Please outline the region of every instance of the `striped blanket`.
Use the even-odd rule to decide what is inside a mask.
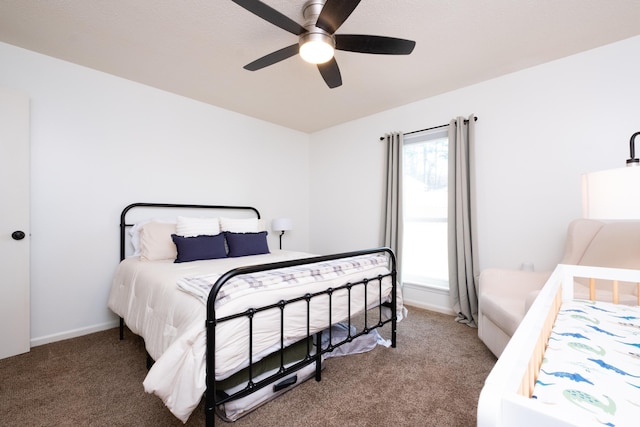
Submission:
[[[355,257],[266,271],[236,276],[229,280],[218,293],[215,307],[254,292],[258,289],[265,289],[272,290],[292,286],[298,286],[310,283],[337,278],[348,274],[370,270],[388,264],[388,257],[384,254],[373,254]],[[205,305],[210,292],[217,279],[224,273],[213,273],[204,275],[180,278],[176,283],[179,289],[196,297]]]

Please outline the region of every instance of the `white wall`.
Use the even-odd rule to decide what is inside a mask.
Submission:
[[[105,307],[111,278],[119,259],[118,227],[120,210],[130,203],[138,201],[252,205],[258,208],[266,220],[285,215],[294,219],[295,230],[287,233],[283,243],[286,249],[308,250],[308,179],[309,139],[308,135],[35,53],[0,43],[0,85],[26,93],[31,99],[31,157],[32,167],[31,212],[31,335],[33,344],[40,344],[113,326],[116,317]],[[272,231],[269,246],[277,248],[277,236]]]
[[[31,291],[32,343],[38,344],[113,326],[114,317],[105,306],[111,277],[118,260],[117,226],[121,207],[136,201],[248,204],[258,207],[266,219],[287,215],[295,220],[295,230],[286,234],[283,245],[288,249],[327,253],[379,245],[384,147],[378,137],[391,130],[409,131],[446,123],[455,116],[478,115],[476,148],[480,265],[518,268],[523,261],[533,262],[537,270],[552,268],[561,255],[567,222],[580,215],[580,174],[623,165],[628,155],[628,138],[640,128],[640,88],[638,84],[640,36],[621,42],[408,105],[308,135],[257,120],[62,61],[0,43],[0,85],[27,93],[31,98],[32,200],[32,284]],[[277,245],[277,237],[272,233],[270,245]]]
[[[477,115],[476,180],[478,211],[479,258],[481,268],[492,267],[519,268],[522,262],[532,262],[537,270],[552,269],[563,253],[566,227],[571,219],[581,216],[580,178],[583,173],[623,166],[629,155],[629,137],[640,128],[640,36],[630,39],[424,100],[315,133],[311,138],[311,250],[324,253],[380,244],[384,146],[379,139],[385,132],[397,130],[407,132],[446,123],[456,116]]]

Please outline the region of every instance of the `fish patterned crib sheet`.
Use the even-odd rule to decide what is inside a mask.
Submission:
[[[563,303],[553,328],[532,397],[540,402],[566,414],[580,426],[640,426],[640,307],[616,305],[611,303],[576,300]]]

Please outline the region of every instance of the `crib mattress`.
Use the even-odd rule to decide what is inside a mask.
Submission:
[[[548,406],[550,410],[560,411],[581,426],[637,426],[640,418],[640,306],[615,305],[611,303],[577,300],[563,303],[550,336],[532,398]]]

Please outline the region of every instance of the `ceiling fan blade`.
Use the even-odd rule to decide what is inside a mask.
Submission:
[[[288,58],[293,56],[299,53],[299,46],[297,43],[264,56],[244,66],[243,68],[250,71],[255,71],[274,64]]]
[[[317,21],[316,26],[331,34],[333,34],[345,21],[351,14],[356,7],[357,7],[361,0],[327,0],[325,3]]]
[[[270,23],[296,35],[300,35],[306,32],[307,30],[299,24],[276,10],[258,0],[231,0],[235,3]]]
[[[341,86],[342,84],[341,74],[335,58],[330,59],[327,63],[317,64],[319,71],[329,88],[335,88]]]
[[[406,55],[410,54],[413,50],[415,46],[415,41],[403,39],[382,36],[364,35],[353,35],[341,34],[335,36],[336,49],[339,50],[373,54]]]

